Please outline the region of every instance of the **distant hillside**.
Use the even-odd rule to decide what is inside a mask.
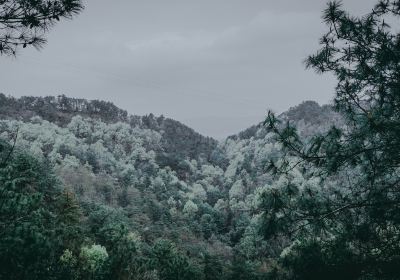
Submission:
[[[168,165],[172,167],[177,167],[179,160],[187,158],[192,159],[209,159],[213,151],[217,145],[217,141],[209,137],[205,137],[183,124],[172,119],[161,116],[157,117],[152,114],[144,116],[129,115],[127,111],[120,109],[111,102],[71,98],[61,95],[56,97],[52,96],[42,97],[25,96],[20,98],[15,98],[0,93],[0,119],[13,119],[26,121],[35,116],[39,116],[43,119],[56,124],[62,127],[69,123],[74,116],[79,115],[83,117],[87,117],[108,123],[127,122],[133,127],[154,130],[162,134],[161,145],[162,151],[158,151],[158,159],[162,165]]]
[[[342,121],[340,115],[336,113],[331,105],[320,105],[314,101],[305,101],[300,104],[289,109],[278,116],[279,119],[283,121],[288,121],[296,125],[301,135],[305,137],[312,135],[316,132],[320,132],[325,130],[333,125],[341,125]],[[262,122],[257,125],[254,125],[242,131],[235,135],[230,136],[229,138],[238,140],[249,139],[252,137],[261,138],[265,136],[267,132],[266,129],[262,128]]]
[[[112,103],[104,101],[70,98],[63,95],[57,96],[38,97],[26,96],[19,98],[4,95],[0,93],[0,119],[13,119],[27,121],[35,116],[39,116],[43,119],[63,127],[67,125],[75,115],[102,121],[106,123],[115,123],[120,122],[129,123],[131,127],[153,130],[161,134],[160,149],[156,151],[158,163],[162,166],[168,166],[180,174],[184,172],[180,163],[184,159],[194,159],[215,164],[222,167],[225,165],[218,149],[218,143],[214,138],[204,136],[178,121],[168,118],[151,114],[145,116],[129,115],[127,111],[119,108]],[[306,137],[316,132],[325,130],[334,124],[341,124],[341,119],[329,104],[321,106],[315,101],[305,101],[300,104],[279,115],[280,120],[293,122],[298,128],[301,135]],[[243,140],[252,138],[259,139],[265,137],[269,131],[262,127],[262,122],[227,138],[234,140]]]

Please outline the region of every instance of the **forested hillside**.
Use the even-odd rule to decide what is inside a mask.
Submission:
[[[177,121],[162,116],[156,117],[152,114],[145,116],[128,115],[126,111],[119,108],[109,102],[94,100],[90,101],[83,99],[69,98],[63,95],[55,97],[51,96],[45,97],[28,97],[14,98],[0,93],[0,117],[6,119],[13,119],[26,121],[35,116],[38,116],[61,127],[65,127],[70,122],[74,116],[78,115],[87,118],[96,119],[108,124],[123,122],[129,124],[132,128],[149,129],[161,134],[160,146],[157,154],[157,158],[161,165],[167,164],[174,168],[179,168],[178,163],[180,159],[184,158],[209,160],[212,152],[218,143],[209,137],[205,137],[197,133],[192,129],[184,125]]]
[[[188,268],[186,264],[173,269],[191,269],[188,273],[197,273],[201,278],[207,261],[224,263],[225,274],[235,278],[242,274],[251,279],[268,271],[265,261],[278,253],[281,244],[268,245],[259,233],[259,195],[272,184],[279,183],[267,170],[269,159],[280,157],[280,148],[273,136],[264,126],[259,125],[219,143],[213,139],[204,137],[178,122],[164,117],[146,116],[131,116],[111,103],[61,97],[24,97],[17,99],[1,95],[1,106],[0,137],[11,145],[16,144],[12,154],[22,153],[43,165],[43,172],[54,173],[59,183],[60,195],[66,195],[76,207],[76,230],[83,233],[84,239],[75,241],[78,247],[72,248],[67,246],[63,254],[68,254],[76,262],[80,261],[83,248],[103,250],[108,259],[100,274],[116,273],[110,269],[129,269],[129,274],[143,273],[130,270],[132,263],[112,263],[122,257],[115,250],[115,242],[131,242],[145,261],[143,274],[163,273],[148,265],[157,246],[167,246],[164,253],[175,254],[183,261],[192,263]],[[335,115],[328,106],[320,107],[316,102],[305,102],[281,115],[297,122],[301,129],[310,133],[327,128]],[[86,273],[82,267],[76,267],[78,275]],[[296,172],[300,184],[305,178]]]

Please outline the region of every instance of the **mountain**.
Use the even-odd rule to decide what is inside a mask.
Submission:
[[[289,122],[296,125],[301,135],[302,136],[306,137],[326,130],[333,125],[339,126],[343,125],[343,121],[340,115],[336,113],[331,105],[324,105],[320,106],[316,101],[305,101],[298,105],[290,108],[286,111],[277,116],[283,122]],[[258,124],[252,126],[234,135],[230,136],[227,138],[240,140],[247,139],[254,137],[264,137],[267,131],[263,126],[263,121]]]
[[[210,159],[212,152],[217,146],[217,141],[210,137],[206,137],[201,135],[185,125],[172,119],[161,116],[157,117],[152,114],[144,116],[129,115],[128,112],[119,108],[110,102],[72,98],[67,97],[63,95],[57,96],[38,97],[26,96],[19,98],[4,95],[0,93],[0,119],[13,119],[27,121],[33,117],[38,116],[45,120],[58,125],[64,127],[70,122],[73,117],[78,115],[83,117],[102,121],[106,123],[112,123],[123,122],[128,123],[133,127],[152,130],[160,133],[162,137],[161,142],[161,149],[158,154],[158,161],[163,165],[168,165],[178,169],[178,161],[186,158],[199,160],[203,159],[207,160]]]
[[[205,256],[210,256],[229,271],[230,279],[258,279],[268,265],[265,260],[278,256],[288,244],[284,239],[277,243],[267,244],[259,233],[260,215],[258,206],[263,192],[292,180],[295,184],[308,185],[307,179],[294,169],[287,177],[277,177],[268,171],[269,161],[282,158],[281,148],[273,136],[261,123],[219,142],[209,137],[205,137],[179,122],[162,116],[139,116],[131,115],[109,102],[69,98],[64,96],[52,97],[27,97],[15,98],[0,94],[0,140],[15,144],[16,151],[28,154],[43,163],[46,168],[44,172],[54,175],[61,184],[63,192],[75,198],[80,212],[79,226],[84,238],[82,248],[91,244],[103,246],[111,258],[120,259],[115,249],[126,246],[116,242],[135,242],[139,257],[151,263],[160,251],[178,256],[180,269],[193,269],[192,273],[200,273],[205,265]],[[320,106],[315,102],[307,101],[281,114],[280,119],[295,123],[303,136],[340,124],[340,117],[328,106]],[[118,234],[122,230],[126,231],[124,240],[108,233]],[[146,274],[158,269],[145,266]],[[70,248],[70,253],[79,255],[79,249]],[[159,240],[166,240],[176,245],[166,245]],[[202,279],[203,276],[186,276],[192,279]],[[247,273],[245,278],[237,274]]]

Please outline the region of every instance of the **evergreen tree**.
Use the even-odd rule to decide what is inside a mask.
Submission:
[[[175,246],[170,242],[166,240],[158,240],[155,244],[152,250],[151,266],[158,271],[158,275],[160,280],[174,280],[197,279],[199,276],[199,272],[197,268],[189,261],[188,257],[179,252]]]
[[[206,254],[203,261],[204,265],[204,280],[218,280],[223,279],[223,266],[218,256],[214,256],[207,254]]]
[[[78,226],[79,212],[72,197],[67,197],[60,187],[58,182],[47,165],[26,154],[16,151],[6,143],[1,140],[0,145],[0,203],[0,279],[50,279],[56,275],[58,261],[64,250],[69,246],[73,249],[74,245],[79,241],[79,230]]]
[[[300,166],[307,178],[316,177],[321,179],[318,187],[314,186],[298,187],[289,181],[286,187],[279,189],[271,189],[263,194],[264,224],[264,233],[267,238],[284,235],[297,241],[282,255],[283,263],[289,270],[290,279],[397,279],[400,274],[400,152],[398,148],[400,144],[400,32],[387,23],[398,24],[400,13],[400,1],[383,0],[378,2],[370,13],[362,17],[353,17],[343,10],[340,2],[330,2],[322,17],[330,30],[320,39],[321,49],[307,59],[306,64],[320,73],[332,72],[338,80],[334,102],[336,111],[344,117],[345,127],[333,127],[325,134],[316,135],[309,141],[301,140],[294,126],[280,124],[273,114],[269,113],[266,123],[275,133],[284,148],[286,157],[279,166],[274,163],[270,166],[283,173]]]

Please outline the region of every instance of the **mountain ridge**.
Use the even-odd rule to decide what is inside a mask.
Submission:
[[[111,123],[124,122],[128,123],[133,127],[137,127],[145,129],[151,129],[156,131],[162,133],[162,146],[166,155],[161,157],[160,161],[167,160],[177,154],[180,157],[187,157],[193,159],[198,159],[201,157],[208,159],[211,157],[212,150],[216,147],[218,141],[210,137],[204,136],[188,126],[176,120],[162,116],[156,116],[152,114],[141,116],[130,114],[125,110],[121,109],[112,103],[106,101],[71,98],[64,95],[39,97],[27,96],[17,98],[0,93],[0,119],[13,119],[26,121],[35,116],[39,116],[43,119],[61,126],[64,126],[70,122],[73,116],[79,115],[100,120],[106,123]],[[181,137],[176,138],[177,135]]]
[[[50,96],[24,96],[17,98],[0,92],[0,119],[10,118],[14,119],[27,120],[34,116],[39,116],[44,119],[62,126],[69,122],[73,116],[78,115],[98,119],[106,123],[127,122],[136,127],[152,129],[160,132],[165,127],[164,122],[167,122],[169,126],[173,124],[202,139],[206,139],[214,144],[219,141],[210,136],[203,135],[187,125],[177,120],[160,115],[156,116],[152,113],[142,116],[128,113],[128,111],[120,108],[110,101],[92,100],[68,97],[64,95]],[[334,115],[336,120],[339,116],[334,113],[333,106],[328,104],[321,105],[315,101],[307,100],[299,104],[289,108],[277,116],[284,121],[298,122],[302,120],[307,123],[311,123],[315,125],[322,124]],[[262,125],[262,121],[225,138],[220,141],[231,138],[245,139],[253,136],[258,128]]]

